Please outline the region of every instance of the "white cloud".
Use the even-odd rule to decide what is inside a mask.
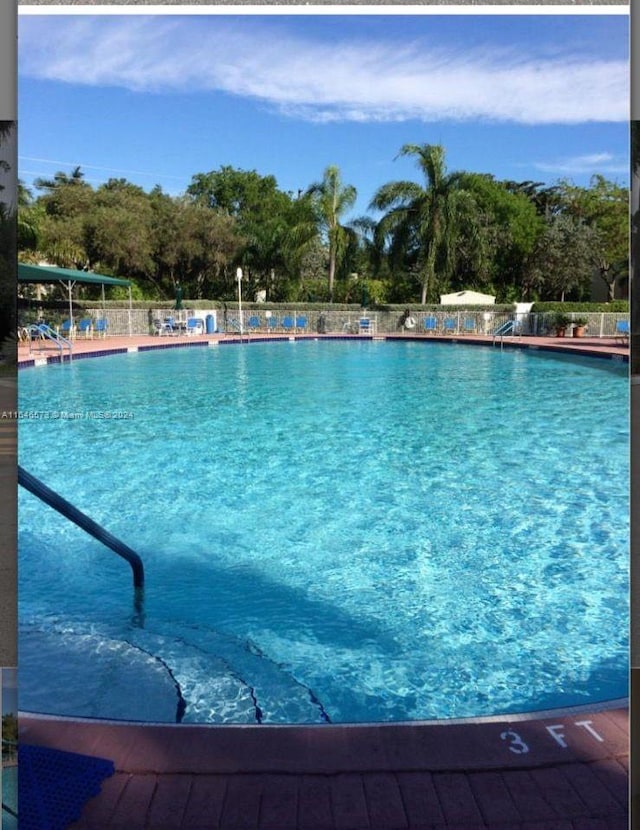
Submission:
[[[618,157],[606,152],[601,152],[558,159],[550,161],[534,162],[535,168],[544,172],[567,175],[588,174],[629,174],[629,165],[626,159]]]
[[[592,55],[532,57],[513,50],[446,48],[416,42],[408,45],[379,41],[313,40],[288,31],[284,23],[273,19],[270,24],[239,16],[235,22],[224,17],[198,18],[99,17],[21,18],[20,69],[22,76],[78,84],[121,87],[138,92],[216,91],[257,100],[292,118],[320,121],[480,120],[529,124],[573,124],[591,121],[618,122],[629,119],[629,67],[625,60],[597,60]]]

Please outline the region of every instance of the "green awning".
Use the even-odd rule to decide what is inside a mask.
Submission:
[[[131,286],[131,281],[84,271],[48,266],[33,265],[18,263],[18,282],[27,284],[60,282],[76,282],[100,285],[106,285]]]
[[[104,306],[104,286],[126,286],[129,290],[129,322],[128,327],[130,337],[132,333],[132,325],[131,312],[132,302],[131,281],[79,270],[61,268],[53,266],[33,265],[18,262],[18,284],[50,284],[54,282],[59,282],[66,287],[68,292],[69,312],[69,320],[73,326],[73,287],[78,283],[101,285]]]

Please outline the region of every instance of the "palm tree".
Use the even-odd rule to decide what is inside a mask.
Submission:
[[[329,268],[328,279],[329,301],[333,302],[335,275],[340,252],[344,250],[349,233],[348,229],[340,224],[340,220],[344,213],[354,205],[357,197],[357,189],[351,185],[344,185],[341,180],[340,169],[333,164],[325,169],[322,182],[314,183],[307,189],[307,193],[313,200],[317,208],[321,225],[327,236],[329,247]]]
[[[369,208],[387,212],[378,223],[377,236],[379,240],[390,240],[392,257],[404,256],[412,249],[416,252],[421,280],[421,304],[436,292],[436,270],[442,278],[452,272],[455,262],[455,241],[463,219],[472,217],[475,212],[475,202],[472,194],[462,186],[461,175],[457,173],[446,174],[444,147],[438,145],[405,144],[398,156],[415,156],[419,167],[426,179],[425,187],[410,181],[392,182],[382,186],[373,197]]]
[[[23,251],[28,250],[33,251],[37,248],[39,236],[39,228],[38,224],[39,216],[38,211],[34,204],[33,198],[31,192],[19,178],[17,184],[17,242],[19,251]]]
[[[40,177],[35,179],[33,183],[37,189],[42,190],[54,191],[64,185],[80,185],[88,186],[84,179],[84,175],[80,166],[75,166],[69,175],[63,171],[58,171],[49,179]]]

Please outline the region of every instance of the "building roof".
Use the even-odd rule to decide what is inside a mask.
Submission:
[[[491,305],[495,304],[495,296],[485,294],[470,290],[465,290],[458,292],[440,296],[440,304],[445,305],[469,304],[478,305]]]

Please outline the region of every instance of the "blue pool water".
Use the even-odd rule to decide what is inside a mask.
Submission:
[[[183,349],[103,358],[20,373],[20,464],[142,554],[147,576],[144,620],[132,613],[131,577],[127,564],[26,492],[19,493],[21,709],[137,719],[224,722],[359,722],[479,716],[606,700],[626,696],[628,593],[628,382],[625,364],[449,344],[307,342]]]

